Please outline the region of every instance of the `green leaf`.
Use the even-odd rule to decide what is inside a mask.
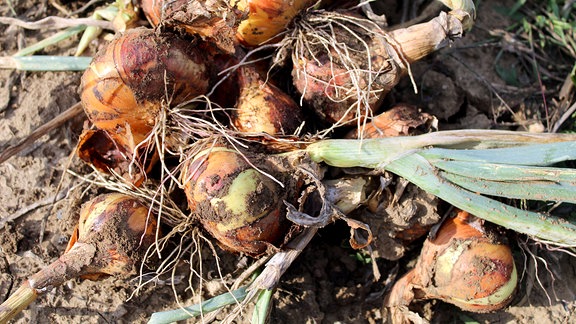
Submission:
[[[435,160],[448,159],[457,161],[480,162],[510,165],[539,166],[543,166],[565,161],[570,160],[576,160],[576,141],[528,145],[511,148],[482,149],[474,150],[458,150],[438,148],[433,148],[422,151],[421,154],[431,161]]]
[[[576,188],[573,183],[544,181],[539,182],[533,181],[500,181],[472,178],[456,174],[441,171],[440,175],[451,182],[456,184],[470,191],[482,194],[507,198],[533,200],[567,202],[576,203]]]
[[[258,296],[253,314],[251,321],[251,324],[265,324],[267,320],[270,311],[272,295],[273,295],[273,290],[263,289]]]
[[[504,204],[498,201],[467,190],[450,182],[439,174],[435,168],[422,156],[418,154],[412,154],[392,162],[385,169],[405,178],[422,189],[442,199],[456,207],[469,212],[476,216],[509,229],[547,241],[562,245],[576,246],[576,225],[556,217],[524,210]]]
[[[238,289],[212,298],[202,303],[179,309],[153,313],[148,323],[149,324],[161,324],[174,322],[188,319],[199,315],[202,313],[208,313],[221,308],[225,306],[237,303],[243,300],[247,296],[246,286]]]
[[[576,170],[566,168],[540,167],[489,163],[469,161],[436,160],[431,163],[436,167],[444,171],[468,177],[496,181],[520,181],[524,182],[533,181],[566,182],[576,186]]]

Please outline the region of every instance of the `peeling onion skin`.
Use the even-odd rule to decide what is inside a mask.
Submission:
[[[187,0],[167,0],[169,1],[161,0],[141,0],[141,8],[151,25],[155,27],[159,25],[167,17],[169,17],[180,8],[186,5]]]
[[[486,230],[478,219],[463,211],[459,211],[457,217],[445,220],[434,239],[426,239],[415,268],[410,271],[396,283],[385,299],[384,305],[388,307],[405,306],[410,304],[413,300],[432,299],[439,299],[457,306],[463,310],[482,313],[501,309],[508,305],[513,298],[518,279],[516,268],[510,247],[503,242],[501,237],[498,233]]]
[[[233,54],[238,43],[235,36],[238,18],[243,14],[231,4],[229,0],[196,0],[192,1],[184,0],[143,0],[141,6],[148,20],[154,27],[159,26],[163,29],[170,29],[177,32],[199,37],[203,40],[218,48],[223,52]]]
[[[277,183],[251,166],[239,152],[221,147],[216,147],[198,154],[186,165],[182,178],[186,195],[191,212],[196,215],[206,230],[219,241],[225,249],[235,252],[241,252],[253,256],[261,255],[270,249],[276,249],[276,245],[283,241],[289,227],[286,219],[284,201],[287,195],[285,190]],[[258,162],[258,167],[278,178],[279,174],[275,173],[272,168]]]
[[[201,50],[192,42],[181,39],[172,34],[156,32],[150,29],[139,28],[129,30],[113,39],[106,47],[97,53],[91,64],[82,77],[81,88],[81,99],[84,109],[90,120],[97,128],[108,132],[118,146],[130,152],[147,137],[154,126],[156,117],[164,101],[175,105],[204,93],[208,90],[208,70]]]

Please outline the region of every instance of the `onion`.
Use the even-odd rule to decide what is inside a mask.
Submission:
[[[517,273],[510,247],[503,243],[502,236],[494,231],[489,231],[482,224],[480,220],[460,210],[455,218],[447,219],[440,227],[434,238],[429,238],[425,242],[415,267],[396,283],[385,299],[384,305],[388,307],[407,306],[414,300],[429,299],[439,299],[457,306],[466,311],[481,312],[487,312],[497,310],[506,306],[511,300],[517,284]],[[394,316],[403,316],[393,310]]]
[[[275,167],[262,158],[250,153],[241,154],[237,151],[223,147],[215,147],[198,153],[185,167],[182,177],[190,211],[197,217],[207,231],[219,241],[226,249],[236,252],[243,252],[253,256],[261,255],[268,249],[275,250],[275,245],[281,242],[288,230],[288,225],[285,214],[284,200],[288,199],[288,191],[268,176],[272,176],[278,179],[283,179],[283,175],[275,171]],[[247,159],[257,165],[260,170],[248,163]]]
[[[99,279],[107,275],[126,276],[136,273],[135,266],[142,261],[147,249],[155,242],[156,222],[154,216],[149,214],[148,208],[138,200],[123,194],[115,193],[98,196],[84,205],[80,213],[80,219],[66,251],[59,259],[30,277],[0,306],[0,323],[4,323],[16,315],[33,301],[38,295],[42,294],[72,278],[81,277],[89,279]]]
[[[239,131],[249,133],[267,133],[271,135],[292,135],[300,125],[303,119],[300,108],[291,97],[269,82],[265,82],[254,66],[243,66],[239,68],[239,81],[240,93],[236,108],[233,112],[232,117],[233,123]]]
[[[372,21],[354,16],[331,12],[316,12],[312,11],[303,16],[297,23],[291,35],[285,43],[292,53],[294,85],[306,103],[312,107],[319,116],[329,123],[345,124],[360,118],[368,117],[376,113],[383,97],[400,81],[403,76],[410,73],[410,64],[448,44],[452,39],[462,36],[463,30],[460,13],[442,13],[431,21],[402,29],[386,32]]]
[[[104,132],[112,143],[106,144],[106,136],[99,135],[98,141],[104,141],[100,146],[109,147],[113,150],[104,155],[103,160],[112,160],[111,165],[119,165],[118,159],[131,161],[136,147],[149,136],[156,123],[156,119],[163,104],[176,105],[206,92],[208,88],[208,69],[205,64],[206,59],[201,51],[194,43],[179,38],[172,34],[155,32],[149,29],[132,29],[118,36],[103,49],[97,53],[91,64],[82,77],[81,92],[81,100],[86,114],[95,127]],[[84,146],[80,145],[80,156],[90,163],[90,152],[81,153]],[[94,134],[90,130],[83,135],[83,141],[88,141]]]
[[[237,1],[233,0],[230,2],[236,2],[239,9],[247,13],[247,18],[241,22],[238,28],[236,36],[241,43],[247,46],[256,46],[272,42],[278,39],[277,35],[285,31],[288,25],[297,14],[303,10],[315,4],[318,0],[239,0]]]

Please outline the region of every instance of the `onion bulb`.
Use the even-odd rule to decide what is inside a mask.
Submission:
[[[81,209],[79,223],[71,239],[67,249],[58,259],[26,280],[0,307],[0,323],[4,323],[16,315],[34,300],[37,296],[46,292],[72,278],[81,277],[89,279],[98,279],[109,275],[126,276],[136,273],[137,263],[141,262],[147,250],[155,241],[156,225],[155,217],[149,213],[148,208],[138,200],[127,195],[116,193],[98,196],[87,203]]]
[[[247,46],[257,46],[277,40],[277,35],[284,31],[296,15],[303,10],[313,5],[318,0],[232,0],[231,3],[236,3],[237,7],[242,11],[247,12],[247,18],[240,23],[237,30],[236,36],[241,43]]]
[[[163,102],[175,105],[204,93],[208,90],[208,71],[201,50],[192,43],[179,38],[172,34],[164,33],[157,34],[151,29],[131,29],[115,38],[102,50],[97,53],[91,64],[82,77],[81,90],[81,98],[84,109],[90,120],[96,127],[109,133],[118,145],[131,151],[149,135]]]
[[[102,158],[112,160],[117,159],[132,160],[135,148],[149,136],[156,123],[156,119],[163,104],[176,105],[206,92],[208,88],[208,71],[202,51],[192,42],[181,39],[170,33],[156,33],[153,29],[130,29],[113,39],[106,47],[97,53],[89,67],[82,76],[81,89],[81,102],[88,117],[98,130],[105,132],[107,136],[98,133],[99,140],[106,141],[106,136],[112,143],[100,144],[114,149]],[[85,161],[90,162],[90,152],[78,153]],[[93,134],[87,131],[83,137],[86,142]]]
[[[288,38],[287,44],[292,53],[293,68],[292,73],[295,86],[302,98],[321,118],[330,123],[346,124],[357,119],[372,116],[378,111],[381,101],[405,75],[410,73],[410,64],[447,45],[453,39],[462,36],[462,24],[457,16],[444,13],[428,22],[409,27],[388,32],[383,30],[372,21],[354,16],[330,12],[309,12],[296,24],[293,38]]]
[[[434,238],[429,238],[425,242],[415,267],[396,283],[385,299],[384,305],[388,307],[407,306],[414,300],[431,299],[439,299],[455,305],[464,310],[475,312],[487,312],[504,308],[511,300],[517,284],[517,273],[512,254],[508,245],[504,244],[501,235],[484,227],[480,220],[460,210],[455,218],[447,219],[440,227]],[[403,314],[393,311],[396,320]]]
[[[292,135],[300,125],[303,119],[300,108],[292,98],[280,89],[272,84],[264,80],[254,66],[246,65],[239,68],[238,76],[240,92],[236,107],[233,111],[232,116],[233,123],[239,131],[249,133],[267,133],[271,135]]]
[[[236,252],[243,252],[253,256],[261,255],[268,249],[274,249],[274,245],[280,243],[288,230],[284,202],[288,198],[287,191],[271,178],[282,179],[282,175],[276,171],[272,165],[254,155],[247,153],[243,154],[237,151],[223,147],[215,147],[199,153],[185,165],[182,177],[189,207],[191,211],[199,220],[207,231],[219,241],[224,248]],[[257,165],[259,170],[249,163],[247,159]]]

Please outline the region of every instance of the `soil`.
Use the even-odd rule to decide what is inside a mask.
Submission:
[[[384,104],[403,102],[414,104],[438,118],[440,129],[479,128],[517,129],[538,131],[544,129],[541,86],[519,71],[517,83],[505,82],[495,67],[519,67],[524,58],[512,41],[494,41],[493,35],[501,35],[512,21],[498,9],[513,5],[515,1],[484,0],[479,3],[476,26],[464,39],[412,66],[419,92],[415,95],[409,80],[404,80],[386,99]],[[78,206],[99,191],[64,170],[71,170],[83,175],[91,170],[72,156],[85,119],[81,116],[46,135],[24,151],[0,165],[0,301],[4,300],[28,277],[57,258],[65,249],[78,217]],[[373,267],[366,252],[352,250],[347,243],[350,229],[338,222],[323,229],[286,273],[274,294],[274,306],[270,315],[270,323],[374,323],[382,321],[382,301],[388,282],[411,267],[422,242],[417,241],[402,249],[403,257],[394,262],[379,257],[375,261],[382,275],[380,280],[374,281]],[[15,318],[14,323],[145,323],[153,312],[177,308],[179,303],[189,305],[224,292],[222,281],[228,283],[253,261],[216,248],[224,277],[221,281],[209,248],[205,246],[202,261],[206,280],[200,293],[188,289],[189,259],[182,259],[174,276],[167,274],[132,295],[138,280],[111,277],[97,282],[77,279],[48,291]],[[476,321],[482,323],[504,322],[525,323],[569,323],[576,311],[576,259],[565,253],[549,250],[520,236],[510,235],[521,279],[515,299],[507,309],[487,314],[466,313],[446,303],[432,301],[419,303],[414,306],[424,317],[436,323]],[[81,73],[69,72],[28,72],[0,70],[0,151],[17,143],[38,127],[79,101],[78,89]],[[0,6],[0,15],[34,21],[52,15],[65,15],[54,5],[57,1],[38,1],[24,0],[3,2]],[[0,24],[0,50],[4,56],[50,35],[53,31],[25,30]],[[72,39],[46,49],[38,54],[73,55],[78,39]],[[548,84],[545,94],[552,103],[566,75],[555,75],[556,81]],[[79,9],[75,2],[62,1],[67,10]],[[390,14],[388,22],[394,25],[399,9]],[[238,322],[247,322],[251,315],[248,309]],[[93,44],[86,55],[92,55],[98,45]],[[390,252],[380,246],[381,254]],[[538,257],[524,253],[528,249]],[[422,196],[427,203],[431,198]]]

